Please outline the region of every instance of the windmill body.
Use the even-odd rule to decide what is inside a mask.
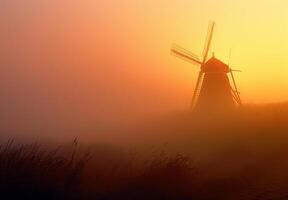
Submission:
[[[183,48],[179,46],[174,45],[171,51],[174,55],[178,57],[191,62],[195,64],[200,65],[200,71],[197,79],[196,86],[194,90],[193,95],[191,106],[193,109],[202,110],[214,111],[215,110],[230,110],[234,108],[238,105],[242,104],[237,86],[234,78],[233,71],[229,66],[218,59],[214,55],[207,61],[206,61],[211,43],[215,24],[216,23],[212,22],[209,27],[206,42],[203,53],[203,59],[201,62],[198,56]],[[230,74],[234,87],[231,86],[229,78]]]
[[[227,74],[230,73],[229,66],[225,64],[213,56],[213,57],[206,62],[203,66],[201,70],[204,73],[198,98],[196,103],[195,101],[195,109],[206,110],[228,109],[232,109],[236,106],[231,92],[231,88],[229,78]]]

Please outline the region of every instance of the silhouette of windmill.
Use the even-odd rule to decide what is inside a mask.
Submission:
[[[239,92],[234,78],[233,71],[240,71],[238,70],[232,70],[230,66],[215,58],[214,53],[212,57],[207,61],[208,55],[212,40],[215,24],[215,22],[210,22],[208,29],[208,32],[203,52],[203,57],[201,62],[198,56],[183,48],[177,45],[173,45],[171,49],[171,53],[176,56],[180,58],[193,63],[194,64],[200,65],[200,71],[197,80],[195,89],[193,95],[191,106],[192,109],[211,110],[216,110],[233,109],[238,105],[242,105]],[[233,82],[233,89],[229,80],[228,73],[231,77]]]

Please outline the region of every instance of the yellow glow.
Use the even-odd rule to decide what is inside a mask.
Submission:
[[[150,70],[159,75],[159,80],[170,79],[169,86],[178,85],[182,90],[183,99],[189,93],[183,93],[193,89],[198,68],[169,55],[169,50],[171,43],[177,43],[197,54],[201,55],[205,40],[208,23],[211,19],[216,21],[216,29],[210,53],[215,50],[216,57],[227,63],[230,49],[232,47],[232,56],[231,61],[232,67],[244,71],[236,75],[244,102],[267,102],[284,101],[288,99],[288,82],[286,78],[288,74],[288,63],[286,56],[288,49],[288,13],[286,9],[288,5],[286,0],[196,0],[192,1],[182,0],[157,1],[151,0],[139,1],[123,0],[120,7],[116,1],[104,3],[107,7],[102,22],[108,27],[117,29],[118,35],[112,41],[123,40],[121,51],[127,52],[126,61],[133,70]]]
[[[288,61],[286,57],[288,50],[288,2],[284,0],[169,0],[162,1],[148,0],[111,0],[83,1],[78,0],[68,1],[44,0],[40,1],[32,0],[23,1],[15,0],[0,2],[2,39],[5,51],[2,55],[4,59],[2,65],[16,66],[16,59],[22,65],[31,63],[39,67],[50,63],[65,66],[62,70],[54,68],[55,72],[61,72],[63,76],[54,82],[61,82],[62,78],[69,78],[69,74],[80,76],[79,81],[84,87],[98,87],[99,83],[113,88],[110,84],[128,81],[133,90],[146,90],[147,96],[161,92],[162,96],[158,100],[163,105],[185,108],[189,105],[199,68],[170,55],[170,47],[172,43],[176,43],[200,55],[204,45],[209,20],[216,20],[216,28],[210,53],[215,52],[217,58],[227,63],[231,47],[233,51],[231,62],[233,68],[244,71],[235,75],[244,102],[248,103],[284,101],[288,100]],[[43,67],[44,71],[52,72]]]

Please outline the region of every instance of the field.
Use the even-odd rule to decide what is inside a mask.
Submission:
[[[111,143],[83,142],[79,139],[60,144],[47,144],[43,142],[28,144],[20,144],[16,140],[3,141],[0,150],[0,182],[1,194],[8,199],[89,199],[114,200],[118,199],[133,200],[137,199],[174,200],[189,199],[206,200],[219,199],[223,200],[288,199],[288,161],[287,157],[288,147],[288,104],[272,104],[263,106],[247,105],[234,113],[215,113],[211,115],[187,113],[173,114],[160,119],[155,119],[118,131],[119,135],[124,135],[116,143],[113,137]]]

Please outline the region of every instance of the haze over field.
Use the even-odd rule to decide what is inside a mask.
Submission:
[[[172,200],[199,199],[204,200],[243,200],[268,199],[287,200],[288,194],[287,154],[288,146],[288,58],[288,23],[287,0],[95,0],[0,0],[0,199],[54,199],[157,200],[161,199]],[[204,47],[209,20],[217,22],[213,36],[214,23],[210,23],[208,38],[213,38],[211,49],[208,41]],[[198,59],[177,44],[198,55],[202,55],[202,50],[209,53],[208,59]],[[201,67],[179,59],[171,54],[199,63]],[[229,53],[232,47],[232,56],[228,67]],[[194,94],[193,102],[194,110],[189,109]],[[240,74],[232,69],[243,70]]]
[[[232,59],[232,67],[244,71],[236,76],[244,103],[261,103],[287,101],[288,84],[286,80],[288,62],[287,57],[288,39],[287,4],[286,0],[236,0],[232,1],[224,0],[169,0],[164,2],[149,0],[93,0],[1,0],[0,5],[0,67],[0,86],[1,90],[0,107],[1,130],[8,132],[35,132],[68,131],[69,127],[77,132],[75,127],[80,130],[100,129],[104,126],[116,125],[119,121],[123,121],[167,113],[172,111],[185,110],[189,107],[197,73],[199,68],[169,55],[170,45],[175,42],[200,55],[204,44],[208,22],[211,18],[217,22],[216,30],[211,52],[215,51],[217,57],[224,61],[228,61],[229,49],[233,48]]]

